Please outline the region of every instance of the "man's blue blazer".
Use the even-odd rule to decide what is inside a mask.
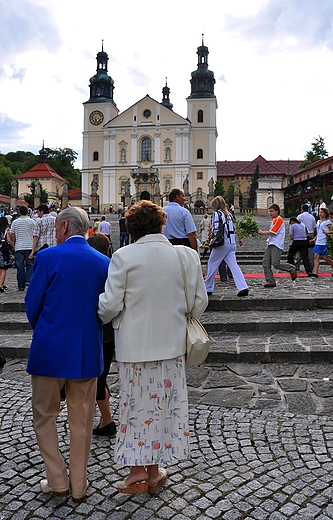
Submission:
[[[28,320],[33,329],[33,333],[27,367],[27,372],[36,375],[59,378],[87,378],[98,377],[103,371],[102,325],[97,315],[98,297],[103,292],[110,259],[92,248],[83,237],[75,236],[70,238],[63,244],[40,251],[36,256],[33,275],[25,299]]]

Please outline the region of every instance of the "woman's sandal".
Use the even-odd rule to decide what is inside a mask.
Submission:
[[[146,481],[137,482],[129,485],[126,484],[126,481],[122,481],[118,483],[118,491],[119,493],[132,494],[142,494],[147,493],[148,489],[148,482]]]
[[[160,468],[159,470],[161,474],[162,472],[163,477],[153,486],[149,486],[148,489],[148,493],[151,494],[155,494],[158,490],[166,481],[168,477],[167,470],[163,468]]]

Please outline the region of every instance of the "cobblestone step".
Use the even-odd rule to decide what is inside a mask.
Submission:
[[[209,333],[239,332],[243,333],[262,332],[285,332],[312,331],[333,330],[332,323],[332,310],[326,310],[285,311],[274,312],[267,311],[256,311],[240,312],[236,311],[230,312],[205,312],[202,318],[202,322]]]
[[[211,341],[211,347],[209,355],[207,359],[207,363],[285,363],[332,363],[333,359],[333,331],[330,329],[324,329],[316,331],[310,330],[304,330],[285,332],[282,328],[281,330],[260,332],[228,332],[217,334],[213,332],[209,333]]]

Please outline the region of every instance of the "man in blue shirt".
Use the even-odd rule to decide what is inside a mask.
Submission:
[[[185,202],[185,196],[183,191],[177,188],[173,188],[169,194],[169,204],[163,208],[168,217],[163,232],[166,238],[174,245],[185,245],[192,248],[198,252],[197,239],[197,230],[191,214],[184,206]]]

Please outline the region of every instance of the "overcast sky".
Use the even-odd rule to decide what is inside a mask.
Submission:
[[[121,112],[148,94],[157,101],[162,102],[162,90],[167,76],[174,111],[185,118],[187,114],[186,98],[190,93],[190,76],[197,66],[196,50],[201,43],[202,32],[209,51],[209,67],[215,74],[215,92],[218,104],[217,121],[218,129],[217,160],[253,160],[259,153],[268,160],[289,159],[302,159],[318,134],[324,138],[329,155],[333,155],[333,95],[333,0],[205,0],[168,0],[123,1],[99,0],[89,3],[75,0],[0,0],[0,153],[27,149],[37,154],[44,138],[46,148],[70,147],[81,155],[83,122],[83,103],[89,99],[89,79],[96,72],[96,55],[101,49],[102,38],[109,57],[108,68],[115,84],[114,99]]]

